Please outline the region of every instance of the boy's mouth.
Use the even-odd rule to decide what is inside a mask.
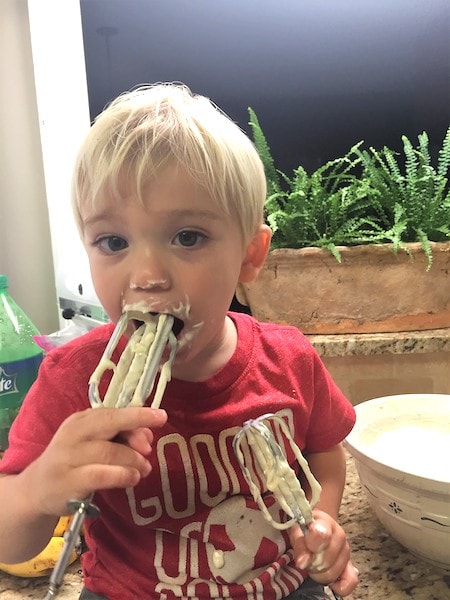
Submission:
[[[178,337],[184,327],[184,321],[173,315],[170,315],[173,319],[172,331],[175,337]],[[144,320],[140,320],[134,317],[131,322],[132,322],[134,330],[138,330],[137,329],[146,322]],[[148,312],[147,314],[154,318],[156,323],[158,321],[158,317],[162,314],[170,314],[166,313]]]

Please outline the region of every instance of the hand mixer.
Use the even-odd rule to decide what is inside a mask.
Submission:
[[[177,340],[172,330],[175,317],[165,314],[154,315],[130,310],[123,313],[116,326],[101,358],[89,381],[89,398],[92,408],[111,407],[123,408],[129,406],[143,406],[153,390],[157,372],[161,371],[151,408],[159,408],[167,384],[170,380],[172,364],[177,350]],[[94,518],[99,515],[99,510],[93,503],[91,497],[81,500],[70,500],[67,504],[68,512],[74,514],[70,528],[66,533],[64,546],[50,577],[49,585],[45,600],[51,600],[57,596],[72,552],[78,542],[81,528],[86,517]],[[130,338],[117,364],[112,361],[112,355],[121,337],[131,321],[141,323]],[[112,370],[113,374],[103,400],[99,397],[99,384],[106,370]],[[161,365],[163,354],[168,346],[169,354],[167,361]]]
[[[287,423],[280,417],[273,414],[266,414],[257,418],[246,421],[233,440],[233,447],[237,458],[240,464],[246,481],[254,498],[267,521],[274,527],[278,529],[287,529],[297,523],[306,536],[308,532],[308,525],[313,522],[312,508],[316,505],[320,497],[321,487],[312,473],[307,462],[291,435]],[[308,502],[297,475],[290,466],[282,449],[276,441],[271,429],[268,425],[269,421],[273,423],[274,431],[278,428],[288,442],[311,489],[311,500]],[[261,483],[271,492],[288,519],[278,521],[274,520],[262,498],[261,491]],[[335,600],[343,600],[340,596],[330,589]]]

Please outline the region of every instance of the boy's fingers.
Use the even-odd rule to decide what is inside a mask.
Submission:
[[[296,555],[307,553],[309,553],[306,547],[304,534],[299,525],[296,524],[289,528],[288,533],[290,539],[290,543]]]
[[[339,579],[329,585],[330,588],[335,592],[340,595],[345,596],[351,593],[356,587],[360,578],[358,576],[359,572],[353,565],[351,561],[348,561],[346,566]]]
[[[307,548],[311,553],[315,553],[322,552],[327,545],[328,545],[330,541],[331,533],[330,529],[322,522],[320,520],[316,520],[309,525],[308,529],[308,533],[305,537],[305,544]]]
[[[116,441],[126,443],[129,447],[145,456],[149,454],[151,450],[151,446],[153,439],[153,432],[148,428],[140,428],[132,431],[122,432],[113,440]]]
[[[317,572],[321,571],[323,567],[321,563],[322,559],[322,554],[330,540],[330,530],[322,523],[315,521],[309,525],[308,530],[305,536],[299,527],[292,527],[289,532],[291,544],[294,550],[296,557],[296,564],[300,569],[311,568]],[[319,561],[316,560],[319,556]]]
[[[62,428],[72,427],[76,428],[77,437],[87,439],[100,439],[109,440],[113,438],[123,431],[130,431],[139,428],[158,428],[165,424],[167,420],[167,415],[165,411],[161,409],[154,409],[146,407],[127,407],[126,409],[108,408],[88,409],[74,414],[69,417],[62,426]]]

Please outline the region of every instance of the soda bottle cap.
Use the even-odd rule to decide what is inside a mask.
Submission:
[[[0,289],[6,289],[8,286],[8,280],[6,275],[2,274],[0,274]]]

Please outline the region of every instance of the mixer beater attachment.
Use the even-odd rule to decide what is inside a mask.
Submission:
[[[305,533],[308,525],[313,520],[311,508],[319,501],[321,487],[309,469],[309,465],[291,436],[288,427],[283,419],[274,414],[267,414],[258,418],[247,421],[234,438],[233,447],[252,495],[268,521],[277,529],[287,529],[297,522]],[[311,502],[307,500],[296,473],[289,465],[281,448],[276,441],[270,428],[268,422],[278,425],[288,441],[300,466],[304,473],[311,488],[312,495]],[[289,519],[285,521],[277,522],[271,516],[262,498],[258,478],[260,478],[273,495]],[[244,449],[243,445],[243,439],[247,441]]]
[[[128,406],[143,406],[153,389],[155,379],[159,369],[162,356],[167,346],[171,349],[167,362],[161,366],[161,374],[152,404],[152,408],[159,408],[165,388],[170,378],[171,367],[177,350],[177,339],[172,331],[174,317],[166,314],[154,315],[137,311],[127,311],[122,315],[117,324],[98,365],[91,376],[89,383],[89,396],[92,408],[96,408],[100,406],[122,408]],[[123,353],[116,366],[111,358],[120,338],[126,329],[130,321],[138,321],[140,325],[131,336]],[[114,373],[102,403],[98,388],[103,374],[108,370]]]
[[[233,440],[233,447],[237,458],[241,466],[243,474],[254,498],[267,521],[274,527],[278,529],[287,529],[297,523],[306,536],[308,530],[308,525],[313,522],[312,509],[320,499],[321,487],[312,473],[306,460],[291,435],[287,423],[279,416],[272,414],[266,414],[257,418],[246,421]],[[308,501],[296,473],[290,466],[282,449],[275,439],[269,424],[273,423],[273,430],[278,429],[288,442],[303,473],[311,489],[311,500]],[[262,498],[261,491],[266,488],[271,492],[288,519],[278,521],[274,520]],[[335,600],[343,599],[330,589]]]
[[[177,340],[172,330],[175,317],[165,314],[155,315],[134,310],[130,310],[123,313],[116,326],[101,358],[89,381],[89,398],[92,408],[110,407],[123,408],[129,406],[143,406],[153,390],[158,370],[160,375],[151,408],[159,408],[167,384],[171,376],[171,369],[177,350]],[[64,546],[51,575],[45,600],[51,600],[57,596],[72,552],[78,542],[81,529],[86,516],[93,518],[97,517],[100,511],[92,502],[92,496],[82,500],[70,500],[67,504],[68,512],[74,514],[70,529],[66,532]],[[121,337],[131,321],[139,324],[130,338],[117,364],[112,361],[112,355]],[[103,400],[99,393],[99,385],[104,373],[112,369],[113,374]],[[168,347],[169,355],[166,362],[161,365],[161,358]]]

